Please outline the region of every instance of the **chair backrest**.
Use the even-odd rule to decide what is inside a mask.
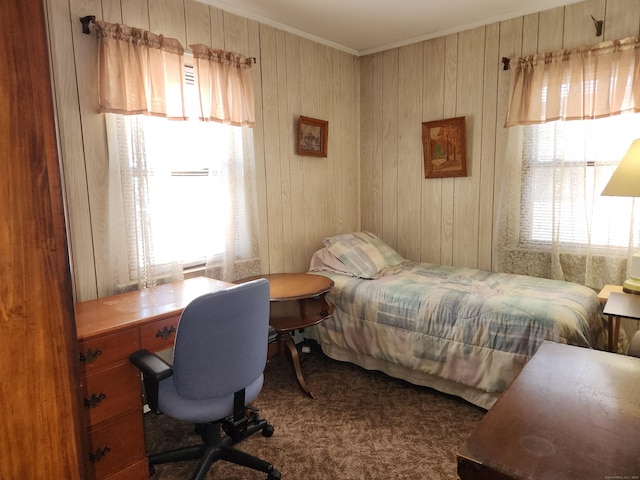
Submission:
[[[270,306],[269,293],[269,282],[265,279],[260,279],[230,287],[225,290],[203,295],[190,302],[183,312],[179,322],[174,343],[173,378],[176,391],[182,398],[201,399],[222,397],[246,387],[263,374],[267,358],[269,311]]]

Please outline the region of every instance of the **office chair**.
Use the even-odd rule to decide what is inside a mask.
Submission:
[[[203,443],[149,455],[150,476],[156,471],[154,465],[185,460],[201,459],[191,480],[203,480],[214,461],[223,460],[264,472],[268,475],[267,480],[277,480],[282,477],[272,464],[234,448],[239,441],[260,430],[264,436],[271,437],[274,428],[258,415],[257,410],[249,405],[261,391],[267,356],[269,305],[269,283],[264,278],[198,297],[188,304],[180,318],[174,343],[173,366],[147,350],[141,350],[130,355],[130,361],[141,370],[147,403],[152,411],[165,414],[179,420],[195,423],[195,430],[201,437]]]

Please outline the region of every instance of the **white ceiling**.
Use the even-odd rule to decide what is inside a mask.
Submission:
[[[574,0],[335,0],[199,0],[231,13],[246,17],[357,55],[368,54],[512,18],[580,1]]]

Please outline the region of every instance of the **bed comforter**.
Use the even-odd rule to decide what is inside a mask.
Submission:
[[[362,358],[372,358],[384,365],[398,366],[454,386],[439,389],[457,395],[488,409],[517,375],[544,340],[603,350],[606,339],[605,329],[595,291],[577,284],[540,278],[404,261],[394,272],[375,279],[364,279],[328,271],[315,271],[334,280],[335,286],[326,299],[335,305],[333,316],[316,327],[311,337],[319,341],[328,355],[343,360],[348,359],[367,367]],[[476,392],[486,392],[484,396],[465,395],[463,389],[467,387]],[[431,381],[416,381],[431,387]],[[346,351],[355,354],[344,357]]]

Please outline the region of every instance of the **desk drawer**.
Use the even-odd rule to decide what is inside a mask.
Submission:
[[[88,426],[92,426],[117,415],[132,409],[140,408],[142,404],[140,384],[141,378],[138,370],[128,362],[96,373],[82,379],[83,401],[86,421]]]
[[[180,316],[176,315],[165,319],[158,320],[152,323],[145,325],[140,328],[141,340],[141,348],[149,350],[153,352],[172,347],[174,343],[176,329],[177,329]]]
[[[128,362],[128,356],[133,352],[139,350],[140,340],[139,334],[137,329],[133,328],[124,331],[87,340],[79,343],[79,354],[83,374],[89,374],[103,368],[117,363]]]
[[[145,458],[145,451],[142,409],[138,409],[111,422],[107,422],[89,430],[89,447],[90,461],[95,473],[95,478],[99,480]]]

